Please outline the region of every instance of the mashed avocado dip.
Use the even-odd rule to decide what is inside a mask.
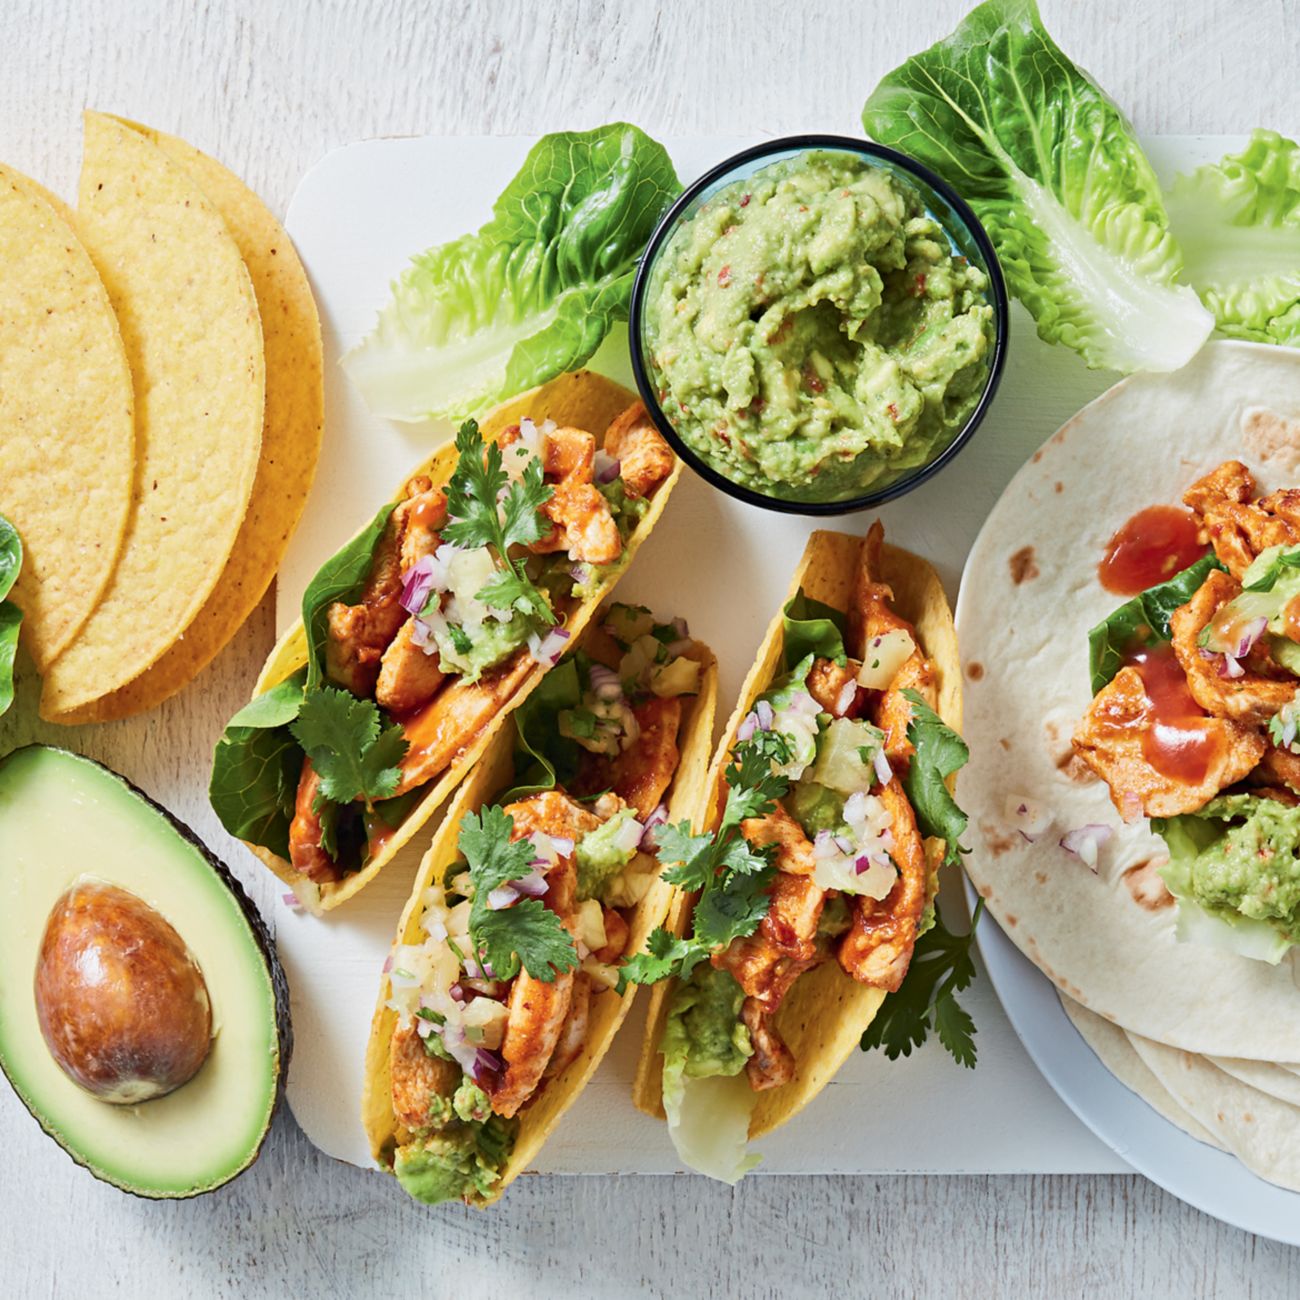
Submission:
[[[666,414],[683,440],[727,479],[759,492],[793,500],[832,501],[880,487],[934,458],[961,429],[980,399],[988,375],[993,326],[986,274],[954,253],[943,228],[926,212],[919,193],[891,173],[851,153],[814,151],[779,162],[721,190],[671,237],[657,260],[645,306],[650,369]]]

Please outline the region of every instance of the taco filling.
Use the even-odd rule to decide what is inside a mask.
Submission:
[[[1257,498],[1254,476],[1240,461],[1228,461],[1192,485],[1182,498],[1194,516],[1207,554],[1173,578],[1137,595],[1090,634],[1094,697],[1072,738],[1075,753],[1108,786],[1112,802],[1126,821],[1147,817],[1170,851],[1160,875],[1178,904],[1178,937],[1222,946],[1275,963],[1300,939],[1300,556],[1300,490],[1285,489]]]
[[[537,671],[558,664],[570,635],[565,624],[621,564],[630,537],[676,461],[639,402],[614,419],[602,439],[585,430],[522,419],[485,444],[472,420],[457,435],[457,465],[443,486],[422,475],[410,480],[400,501],[381,510],[370,527],[323,566],[303,597],[308,665],[234,718],[219,748],[212,792],[228,829],[288,860],[297,874],[316,885],[335,883],[364,866],[396,830],[426,790],[481,736]],[[240,777],[242,764],[257,795],[269,770],[278,776],[278,791],[259,794],[265,811],[253,814]]]
[[[952,857],[960,827],[934,825],[931,808],[915,809],[907,787],[915,765],[939,789],[949,771],[916,762],[918,717],[949,736],[965,760],[964,745],[936,716],[937,676],[910,623],[893,611],[891,589],[878,579],[883,532],[877,523],[866,538],[848,618],[800,593],[785,607],[783,666],[738,725],[705,834],[669,827],[658,837],[667,880],[697,893],[690,936],[651,935],[648,954],[631,960],[625,977],[646,982],[677,976],[662,1037],[664,1106],[679,1154],[693,1168],[734,1183],[755,1161],[744,1154],[754,1094],[790,1083],[800,1066],[780,1033],[780,1010],[802,975],[831,961],[858,983],[892,993],[902,986],[918,940],[933,924],[939,853],[928,857],[922,836],[948,833]],[[941,799],[965,825],[945,788]]]
[[[558,667],[518,714],[517,786],[497,804],[466,814],[460,824],[459,857],[422,895],[421,942],[396,945],[390,959],[388,1007],[398,1015],[389,1050],[392,1110],[398,1124],[393,1170],[412,1197],[430,1203],[451,1199],[478,1201],[493,1196],[516,1137],[519,1116],[583,1054],[595,1003],[617,988],[636,908],[659,874],[652,844],[679,761],[678,741],[686,697],[699,690],[701,663],[682,625],[659,625],[645,610],[613,605],[603,627]]]

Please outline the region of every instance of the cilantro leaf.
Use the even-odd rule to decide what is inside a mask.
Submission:
[[[514,819],[498,806],[489,806],[478,814],[467,812],[461,822],[458,844],[468,866],[473,895],[468,928],[478,961],[490,967],[496,980],[508,980],[518,973],[521,964],[532,978],[552,983],[557,973],[575,969],[579,960],[572,936],[563,928],[557,915],[536,899],[523,899],[509,908],[493,911],[487,903],[492,890],[531,873],[535,850],[529,839],[513,841]]]
[[[401,779],[400,765],[408,747],[401,726],[396,724],[383,728],[381,711],[373,701],[359,699],[343,689],[324,687],[306,694],[289,729],[310,759],[321,780],[320,793],[325,799],[343,804],[362,799],[369,809],[374,800],[392,798]]]
[[[775,866],[768,866],[762,870],[748,874],[731,874],[714,878],[722,884],[712,883],[702,891],[693,915],[694,939],[712,950],[719,950],[728,946],[733,940],[753,933],[767,914],[771,901],[768,891],[775,875]]]
[[[446,489],[449,518],[441,533],[445,541],[468,548],[491,547],[501,571],[476,596],[486,604],[500,610],[516,610],[551,625],[556,621],[546,596],[529,580],[520,563],[509,555],[511,545],[533,543],[544,537],[549,525],[539,510],[553,496],[553,489],[543,481],[543,464],[534,457],[519,481],[511,482],[503,466],[501,448],[495,441],[484,442],[474,419],[463,422],[455,438],[459,461]]]
[[[658,927],[648,936],[646,949],[630,957],[620,966],[618,992],[621,996],[629,984],[651,984],[660,982],[676,972],[686,977],[698,962],[708,956],[707,947],[693,939],[678,938],[662,927]]]
[[[713,854],[714,838],[709,834],[692,835],[689,821],[684,821],[676,825],[667,822],[655,830],[655,840],[658,858],[661,863],[670,864],[662,873],[663,880],[689,891],[702,889],[713,873],[716,865]]]
[[[973,912],[970,932],[961,936],[950,933],[936,912],[934,926],[917,941],[907,973],[899,989],[886,997],[873,1021],[861,1038],[861,1048],[865,1051],[881,1046],[890,1060],[910,1055],[912,1048],[922,1046],[933,1026],[942,1044],[962,1067],[973,1068],[976,1062],[975,1026],[968,1012],[957,1003],[955,995],[970,986],[976,974],[971,951],[973,936],[984,906],[982,898]]]
[[[953,797],[946,784],[946,779],[968,762],[969,750],[963,739],[943,722],[914,689],[904,689],[902,693],[911,705],[911,717],[906,733],[915,751],[903,780],[905,790],[923,833],[927,836],[943,838],[945,842],[944,865],[958,862],[962,849],[959,842],[967,827],[968,819]]]

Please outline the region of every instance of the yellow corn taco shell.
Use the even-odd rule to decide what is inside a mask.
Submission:
[[[25,615],[21,635],[37,667],[42,670],[76,637],[109,583],[129,521],[135,441],[131,376],[118,325],[103,282],[75,233],[73,216],[58,199],[18,172],[0,164],[0,378],[0,512],[20,531],[25,556],[12,596]]]
[[[517,1138],[499,1184],[481,1206],[496,1201],[512,1180],[532,1164],[545,1141],[596,1070],[630,1008],[636,989],[632,985],[622,997],[608,990],[593,1000],[587,1040],[580,1055],[559,1077],[551,1081],[521,1113]],[[457,843],[462,816],[492,803],[511,784],[515,730],[512,724],[500,730],[450,806],[419,869],[411,896],[398,925],[395,945],[421,942],[422,892],[439,881],[458,857]],[[680,762],[666,803],[671,822],[691,817],[708,770],[716,702],[717,672],[715,656],[699,642],[688,654],[702,663],[700,690],[683,715],[679,741]],[[362,1119],[376,1163],[391,1169],[400,1129],[392,1110],[389,1044],[397,1023],[397,1014],[386,1006],[390,993],[386,975],[382,980],[366,1056]],[[632,913],[627,953],[641,951],[650,932],[664,922],[676,890],[658,879]]]
[[[147,139],[195,180],[221,216],[247,267],[261,320],[265,357],[265,403],[260,457],[246,513],[215,588],[180,638],[141,676],[60,721],[95,722],[114,720],[152,709],[188,684],[223,648],[256,607],[269,586],[300,519],[315,472],[323,428],[323,362],[320,323],[307,275],[286,232],[257,196],[224,166],[180,139],[123,119],[112,119]]]
[[[858,1045],[887,994],[854,981],[831,959],[799,977],[779,1010],[775,1025],[797,1062],[794,1078],[786,1085],[756,1094],[749,1135],[754,1140],[788,1122],[823,1089]],[[909,552],[885,544],[882,554],[883,580],[893,588],[895,611],[915,625],[920,645],[936,668],[939,716],[956,731],[961,727],[961,678],[957,642],[951,613],[939,576],[930,564]],[[842,611],[849,610],[864,539],[836,532],[814,531],[791,582],[787,600],[801,589],[809,596]],[[738,726],[781,669],[783,645],[782,611],[776,611],[717,750],[694,813],[696,826],[711,826],[723,773]],[[652,988],[647,1028],[634,1087],[634,1104],[646,1113],[665,1119],[662,1098],[662,1057],[658,1049],[675,986],[670,983]],[[685,931],[694,899],[678,891],[669,910],[668,927],[680,935]],[[936,866],[943,853],[942,840],[926,841],[927,856]]]
[[[506,723],[512,710],[528,696],[544,676],[545,668],[537,665],[493,722],[468,745],[460,758],[430,785],[423,799],[365,866],[342,881],[317,886],[298,873],[289,862],[261,846],[247,845],[284,882],[295,888],[311,910],[327,911],[346,901],[366,885],[443,805]],[[636,395],[593,371],[570,372],[497,407],[479,422],[483,437],[489,440],[524,417],[582,428],[601,437],[615,417],[637,400]],[[601,586],[575,610],[565,627],[574,639],[580,636],[595,610],[610,593],[661,515],[683,468],[679,460],[667,479],[658,488],[643,519],[628,540],[618,564],[607,573]],[[264,693],[307,663],[305,631],[301,619],[286,632],[269,657],[256,684],[253,695]],[[436,489],[449,481],[457,462],[456,448],[449,441],[415,469],[409,477],[427,476]],[[405,481],[393,499],[400,500],[405,494]]]

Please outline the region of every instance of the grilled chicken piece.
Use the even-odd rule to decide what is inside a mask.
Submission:
[[[289,834],[290,861],[293,868],[317,884],[334,882],[341,878],[338,867],[322,846],[322,823],[313,806],[321,782],[309,757],[304,757]]]
[[[444,686],[428,703],[405,719],[402,724],[409,747],[402,763],[402,776],[396,794],[402,794],[437,777],[462,753],[474,743],[488,724],[508,703],[536,665],[526,649],[521,649],[503,663],[486,672],[474,683],[459,678]]]
[[[1296,794],[1300,794],[1300,756],[1269,743],[1259,764],[1250,777],[1251,781],[1263,787],[1275,787],[1280,784],[1288,797],[1281,797],[1276,789],[1256,789],[1251,792],[1279,799],[1283,802],[1295,802]]]
[[[1282,675],[1261,644],[1254,647],[1244,663],[1242,677],[1230,678],[1220,672],[1224,662],[1222,655],[1208,655],[1197,642],[1202,630],[1213,621],[1219,610],[1243,590],[1236,578],[1214,569],[1187,603],[1174,612],[1170,620],[1173,648],[1195,702],[1214,716],[1262,726],[1296,695],[1296,678]]]
[[[403,573],[440,544],[439,531],[446,522],[446,494],[434,491],[428,478],[418,476],[407,485],[408,497],[393,510],[376,547],[369,574],[359,602],[350,606],[337,601],[328,609],[325,674],[329,681],[360,696],[369,696],[375,687],[383,654],[409,616],[400,603]]]
[[[574,977],[569,1009],[552,1056],[546,1066],[542,1078],[546,1080],[560,1075],[581,1053],[587,1037],[592,992],[590,979],[584,974],[578,973]]]
[[[1225,719],[1206,717],[1204,726],[1213,738],[1213,756],[1203,780],[1193,783],[1164,775],[1151,765],[1144,752],[1144,736],[1152,724],[1152,707],[1137,669],[1125,666],[1091,702],[1071,740],[1076,754],[1109,786],[1112,802],[1125,820],[1132,820],[1139,812],[1150,817],[1168,817],[1196,811],[1221,790],[1245,777],[1263,757],[1267,745],[1262,735],[1250,727]]]
[[[540,555],[565,550],[573,560],[601,565],[611,564],[622,555],[623,542],[607,500],[593,484],[567,480],[555,484],[553,495],[542,507],[542,512],[554,525],[550,533],[538,542],[531,544],[528,549]]]
[[[741,1019],[749,1030],[753,1053],[746,1064],[746,1074],[751,1087],[755,1092],[785,1085],[793,1078],[795,1070],[794,1058],[776,1030],[771,1015],[756,998],[748,997],[742,1002]]]
[[[881,571],[882,525],[876,520],[865,537],[849,617],[849,645],[861,659],[871,638],[896,629],[906,630],[917,648],[902,665],[889,685],[875,700],[870,709],[870,720],[885,733],[885,752],[892,765],[906,766],[914,750],[906,734],[911,718],[911,704],[902,694],[903,689],[914,689],[932,709],[937,706],[937,680],[932,664],[921,652],[914,626],[894,612],[891,606],[893,595],[891,588],[873,577]]]
[[[514,981],[509,1000],[506,1027],[501,1050],[505,1068],[500,1078],[489,1090],[494,1113],[513,1117],[534,1094],[560,1041],[572,1000],[575,980],[572,971],[557,974],[550,982],[540,981],[521,970]]]
[[[861,715],[865,692],[857,688],[856,676],[861,667],[861,662],[849,659],[846,665],[842,667],[829,658],[815,658],[807,679],[808,691],[821,708],[835,717],[855,718]],[[853,694],[848,696],[846,705],[841,708],[841,696],[847,694],[845,688],[851,685],[855,688]]]
[[[605,434],[604,450],[620,462],[620,473],[627,495],[634,497],[644,497],[669,476],[674,466],[675,458],[670,446],[655,427],[643,404],[638,402],[628,408],[611,423]]]
[[[631,710],[641,731],[638,740],[614,759],[608,785],[644,820],[657,807],[671,783],[679,761],[677,738],[681,720],[682,702],[680,697],[661,698],[651,697]]]
[[[1231,460],[1225,462],[1193,484],[1183,495],[1184,503],[1197,514],[1217,557],[1239,581],[1260,552],[1272,545],[1300,545],[1300,493],[1290,490],[1276,493],[1254,502],[1255,480],[1247,467],[1241,461]]]
[[[454,1062],[429,1055],[413,1024],[395,1029],[390,1041],[391,1100],[395,1117],[400,1125],[414,1132],[426,1131],[435,1126],[429,1108],[434,1097],[449,1097],[455,1092],[461,1077],[460,1067]]]
[[[440,668],[436,646],[430,654],[414,642],[416,621],[409,618],[401,627],[382,657],[380,670],[375,689],[375,699],[384,708],[398,715],[410,712],[426,704],[435,695],[446,678]]]
[[[772,900],[769,911],[753,934],[735,940],[723,952],[712,955],[712,965],[731,972],[748,997],[755,999],[767,1012],[774,1013],[798,975],[820,963],[823,955],[816,945],[816,933],[825,901],[825,893],[810,877],[777,872],[770,892]]]
[[[573,427],[559,427],[545,436],[542,455],[544,479],[551,482],[570,481],[577,483],[590,483],[593,477],[596,439],[591,433]]]
[[[554,790],[544,792],[505,806],[504,810],[513,820],[512,842],[538,832],[575,841],[601,824],[601,819],[563,793]],[[545,905],[566,921],[575,909],[577,887],[576,860],[573,854],[563,855],[547,872],[548,889],[544,899]]]
[[[777,845],[775,861],[780,871],[795,875],[810,876],[814,869],[813,847],[799,822],[778,803],[774,811],[765,817],[747,819],[741,823],[741,832],[754,849]]]

